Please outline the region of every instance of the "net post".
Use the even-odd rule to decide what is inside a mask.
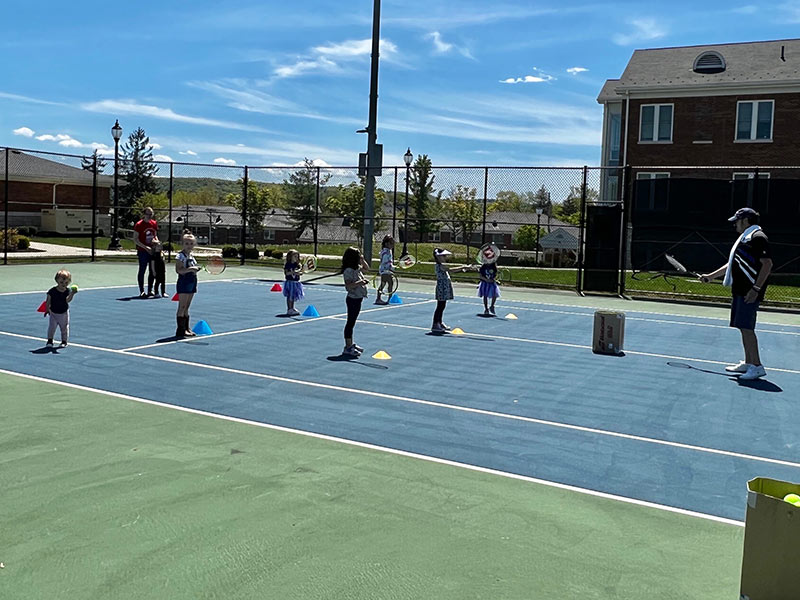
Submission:
[[[320,195],[321,167],[317,166],[316,171],[315,207],[315,211],[313,229],[313,253],[316,257],[318,253],[318,238],[319,216]]]
[[[577,260],[576,283],[576,292],[581,295],[583,294],[583,287],[582,282],[584,255],[584,242],[586,206],[588,178],[588,166],[584,165],[582,172],[582,178],[579,216],[579,239]]]
[[[248,184],[249,168],[245,164],[244,168],[243,185],[243,198],[241,219],[242,223],[241,244],[241,250],[240,265],[244,266],[246,255],[247,225],[247,218]]]
[[[4,181],[4,233],[3,264],[8,265],[8,230],[9,208],[9,159],[10,149],[6,146],[4,160],[5,164]]]
[[[631,178],[632,169],[630,165],[626,165],[624,169],[621,212],[621,223],[619,255],[619,295],[624,297],[626,289],[627,250],[628,246],[627,242],[628,236],[627,230],[629,221],[629,216],[631,208],[632,183]]]
[[[168,255],[167,262],[171,262],[172,246],[173,214],[173,201],[174,179],[174,166],[172,162],[170,162],[169,178],[168,199]]]
[[[487,218],[488,196],[488,187],[489,167],[485,167],[484,170],[483,210],[482,217],[482,226],[481,245],[486,244],[486,224]],[[466,241],[467,249],[469,246],[469,240]]]
[[[95,262],[96,258],[96,251],[97,209],[98,211],[97,204],[98,200],[97,193],[98,162],[96,153],[93,154],[93,164],[92,171],[93,175],[92,180],[92,214],[91,237],[91,262]]]

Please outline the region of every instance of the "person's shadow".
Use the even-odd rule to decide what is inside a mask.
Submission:
[[[59,354],[57,347],[53,346],[48,347],[47,346],[33,350],[28,351],[33,354]]]
[[[779,392],[783,392],[783,389],[777,385],[764,379],[748,380],[743,380],[738,376],[725,372],[721,372],[702,368],[686,363],[671,361],[666,364],[672,367],[681,368],[724,377],[730,381],[737,383],[741,387],[745,387],[761,391],[774,393]]]

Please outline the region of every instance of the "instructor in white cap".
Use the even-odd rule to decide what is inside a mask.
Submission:
[[[767,289],[767,281],[773,266],[768,239],[759,225],[759,213],[751,208],[740,208],[728,221],[733,223],[736,230],[740,235],[731,250],[728,263],[713,272],[700,276],[706,282],[724,275],[724,285],[732,287],[732,301],[730,326],[740,330],[745,354],[744,360],[735,365],[726,367],[726,371],[740,374],[739,380],[752,380],[766,376],[766,371],[760,360],[757,338],[755,332],[757,311]]]

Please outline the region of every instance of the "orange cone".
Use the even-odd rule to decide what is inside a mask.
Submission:
[[[282,286],[278,283],[276,283],[272,286],[271,291],[274,292],[281,292],[282,290]]]

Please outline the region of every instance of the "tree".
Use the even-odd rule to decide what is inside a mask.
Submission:
[[[543,214],[550,216],[552,215],[552,202],[550,193],[543,184],[533,195],[531,198],[534,209],[540,208],[543,210]]]
[[[313,228],[315,220],[317,185],[324,186],[331,178],[330,174],[320,175],[318,184],[318,169],[309,158],[304,158],[302,167],[293,171],[287,180],[284,180],[283,185],[284,194],[287,202],[286,207],[290,219],[294,224],[299,237],[307,228]]]
[[[131,209],[139,198],[146,194],[158,193],[158,187],[155,182],[154,177],[158,170],[158,166],[153,163],[152,146],[143,128],[139,127],[129,135],[128,140],[122,147],[123,158],[120,162],[120,172],[124,179],[124,185],[120,185],[120,212],[121,222],[125,222],[134,216]]]
[[[360,247],[363,240],[365,191],[365,178],[361,177],[359,182],[353,182],[346,186],[338,186],[336,193],[327,199],[326,208],[330,211],[345,218],[349,227],[356,232],[358,242]],[[384,225],[384,213],[385,191],[376,187],[375,192],[375,202],[374,229],[377,233]]]
[[[540,232],[538,231],[539,227],[536,225],[522,225],[517,231],[514,237],[514,246],[522,250],[535,250],[537,247],[537,241],[539,238]]]
[[[513,191],[498,191],[495,200],[487,206],[489,212],[524,212],[533,211],[533,207],[529,199],[527,194],[521,195]]]
[[[256,237],[264,228],[264,221],[270,210],[280,205],[280,191],[274,186],[269,186],[249,180],[247,186],[246,226],[253,235],[254,246],[257,246]],[[240,214],[244,211],[244,200],[242,194],[228,193],[225,199],[226,203],[235,207]],[[239,179],[240,188],[244,186],[244,179]]]
[[[81,165],[82,169],[92,172],[95,172],[95,165],[96,163],[97,174],[104,172],[107,165],[106,160],[99,154],[96,148],[90,157],[83,156],[81,160]]]
[[[151,207],[154,211],[154,219],[161,222],[168,214],[169,201],[166,193],[145,193],[136,200],[131,208],[132,214],[136,217],[142,214],[145,207]]]
[[[467,248],[467,258],[469,258],[469,245],[473,234],[478,228],[482,221],[483,213],[482,203],[477,200],[477,192],[475,188],[465,187],[459,184],[451,190],[449,196],[442,203],[443,210],[441,214],[455,236],[461,235]]]
[[[442,192],[434,193],[434,183],[435,177],[432,173],[432,164],[430,158],[426,155],[419,155],[410,171],[409,187],[411,194],[411,214],[408,218],[417,231],[421,240],[427,240],[428,234],[438,231],[439,227],[438,216],[438,210],[441,200]]]
[[[553,215],[560,220],[577,226],[580,222],[581,205],[583,185],[578,186],[571,186],[570,191],[566,199],[561,203],[555,204],[553,208]],[[596,202],[599,198],[599,193],[595,189],[586,187],[586,199],[587,203]]]

